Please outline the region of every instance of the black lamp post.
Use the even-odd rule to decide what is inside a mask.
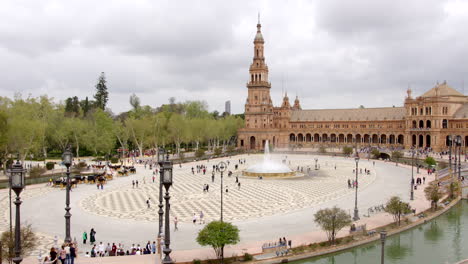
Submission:
[[[162,234],[163,218],[164,213],[163,208],[163,191],[162,186],[164,170],[164,165],[165,161],[164,157],[165,151],[163,148],[159,148],[158,153],[158,162],[160,170],[159,189],[159,203],[158,207],[159,207],[158,213],[159,217],[159,223],[158,238],[160,238]]]
[[[457,136],[458,155],[458,179],[461,180],[461,154],[462,140],[461,136]]]
[[[25,171],[21,163],[17,160],[16,164],[13,164],[10,171],[10,181],[12,190],[15,192],[16,196],[14,203],[16,206],[15,229],[15,257],[11,260],[17,264],[22,262],[21,251],[21,242],[20,219],[20,209],[21,201],[19,196],[23,189],[25,185],[24,181]]]
[[[218,168],[220,172],[221,178],[221,184],[220,191],[221,203],[220,218],[222,223],[223,221],[223,173],[227,168],[227,166],[225,162],[221,162],[218,164]]]
[[[70,220],[71,216],[70,209],[71,211],[70,204],[70,166],[72,165],[73,155],[70,149],[70,146],[68,146],[62,155],[63,164],[66,166],[67,170],[66,175],[67,175],[66,184],[66,205],[65,210],[66,212],[64,218],[65,216],[65,230],[66,232],[64,242],[68,243],[72,241],[70,233]]]
[[[411,150],[412,156],[412,164],[411,168],[412,166],[411,175],[411,182],[410,186],[411,186],[410,196],[410,200],[414,200],[414,158],[415,150],[413,149]]]
[[[358,182],[358,171],[359,157],[354,158],[354,160],[355,162],[356,160],[356,191],[354,199],[354,215],[353,220],[355,221],[359,220],[359,213],[357,205],[357,193],[359,185]]]
[[[167,156],[167,161],[163,164],[164,170],[163,177],[162,181],[166,191],[164,198],[166,203],[165,204],[165,223],[164,242],[165,246],[163,252],[165,256],[162,262],[164,264],[173,264],[174,262],[170,256],[171,251],[170,246],[170,217],[169,219],[170,206],[169,199],[170,201],[169,189],[173,182],[173,171],[172,173],[173,167],[172,163]]]
[[[380,238],[382,246],[381,247],[381,264],[384,264],[384,254],[385,242],[387,234],[388,233],[384,230],[380,232]]]

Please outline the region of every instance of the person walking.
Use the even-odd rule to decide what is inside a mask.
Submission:
[[[193,214],[193,219],[192,219],[194,226],[196,224],[197,218],[196,213]]]
[[[176,216],[174,219],[174,231],[178,231],[178,219]]]
[[[132,187],[135,188],[135,182],[136,181],[132,180]]]
[[[238,189],[239,191],[241,187],[241,183],[239,182],[238,182]]]
[[[200,211],[200,216],[199,214],[200,219],[199,217],[199,223],[200,225],[204,223],[204,219],[203,221],[204,216],[203,211]]]
[[[87,233],[88,232],[84,231],[82,236],[83,242],[83,244],[86,244],[87,238]]]
[[[90,232],[90,243],[92,244],[96,241],[95,238],[96,231],[95,231],[93,227]]]
[[[136,188],[138,188],[138,180],[135,181],[136,185]]]
[[[148,198],[146,202],[147,204],[147,208],[150,209],[150,198]]]
[[[74,260],[76,257],[76,248],[74,243],[70,243],[70,263],[68,264],[74,264]]]

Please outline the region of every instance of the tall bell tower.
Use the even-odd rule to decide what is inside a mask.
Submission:
[[[270,92],[271,85],[268,79],[268,67],[265,62],[264,51],[264,40],[261,31],[261,26],[260,21],[258,21],[257,28],[257,32],[254,39],[254,52],[253,61],[249,68],[250,80],[247,84],[248,91],[248,95],[245,107],[246,128],[273,128],[273,107]]]

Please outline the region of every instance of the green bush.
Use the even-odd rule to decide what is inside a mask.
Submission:
[[[374,159],[378,159],[380,155],[380,151],[376,149],[373,149],[371,152],[372,155]]]
[[[193,262],[193,264],[200,264],[203,262],[199,259],[194,259]]]
[[[436,164],[436,160],[432,157],[428,157],[423,161],[429,166],[435,166]]]
[[[347,155],[351,155],[353,152],[353,148],[348,146],[344,146],[342,150],[343,154]]]
[[[215,155],[218,156],[222,154],[222,149],[218,147],[218,148],[215,149],[214,152]]]
[[[46,172],[46,169],[42,167],[33,167],[29,170],[30,176],[30,178],[37,178],[39,177]]]
[[[243,261],[249,261],[253,260],[253,256],[251,254],[247,253],[245,253],[243,257]]]
[[[119,158],[117,157],[111,157],[110,160],[111,163],[115,163],[114,164],[119,162]]]
[[[46,169],[49,170],[50,170],[54,169],[55,163],[56,162],[47,162],[46,165]]]
[[[205,154],[205,150],[204,150],[200,148],[195,152],[195,157],[200,158],[204,156]]]

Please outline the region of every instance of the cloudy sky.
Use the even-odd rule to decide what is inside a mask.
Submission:
[[[224,101],[231,100],[233,113],[242,113],[247,91],[245,85],[249,77],[248,68],[253,56],[253,40],[256,30],[257,14],[260,10],[266,58],[270,70],[271,92],[274,104],[280,105],[282,91],[286,90],[291,98],[299,94],[303,108],[339,108],[364,106],[368,107],[402,105],[408,84],[417,96],[434,86],[436,82],[446,80],[454,88],[462,92],[464,82],[468,85],[468,1],[414,0],[388,0],[256,1],[198,1],[114,0],[110,1],[78,0],[0,0],[0,96],[12,96],[17,92],[27,95],[37,96],[47,94],[58,101],[76,95],[81,98],[94,94],[94,86],[101,71],[106,73],[110,95],[109,107],[116,113],[129,110],[129,95],[136,93],[143,103],[154,107],[167,102],[172,95],[179,101],[192,100],[206,100],[211,110],[224,111]]]

